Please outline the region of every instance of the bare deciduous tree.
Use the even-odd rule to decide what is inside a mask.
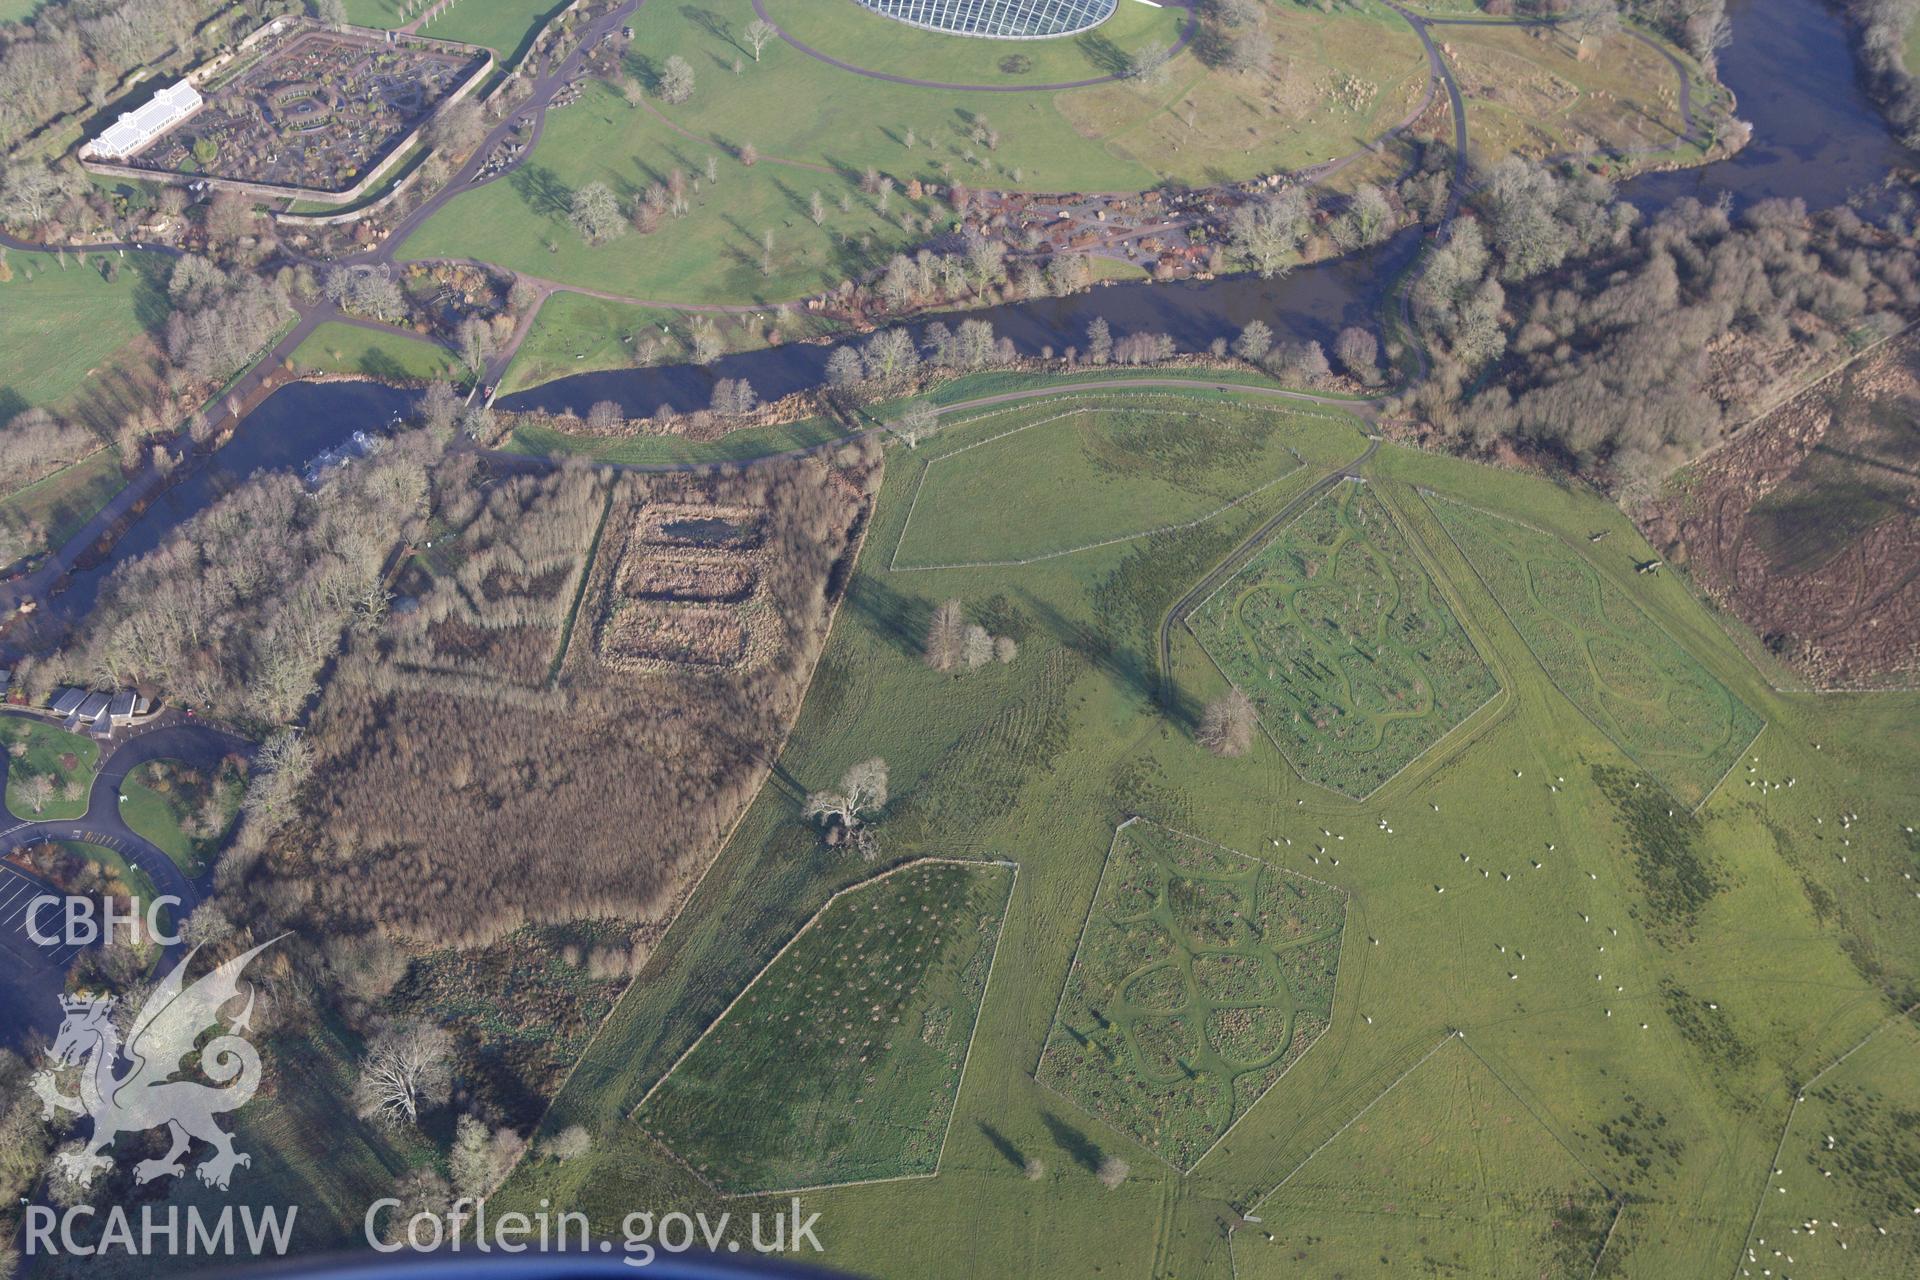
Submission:
[[[915,448],[920,441],[938,429],[938,409],[925,400],[912,400],[902,407],[899,414],[890,425],[893,433],[911,448]]]
[[[975,670],[992,661],[994,656],[994,645],[993,638],[986,628],[977,624],[973,624],[966,627],[964,635],[963,652],[963,660],[968,670]]]
[[[542,1150],[545,1155],[557,1161],[566,1162],[586,1155],[592,1146],[591,1136],[584,1126],[576,1124],[566,1128],[543,1144]]]
[[[1339,333],[1335,342],[1335,355],[1349,374],[1368,385],[1379,382],[1378,353],[1378,340],[1372,332],[1360,326],[1348,326]]]
[[[1235,257],[1245,266],[1268,279],[1285,272],[1287,258],[1298,251],[1307,238],[1312,210],[1310,199],[1303,187],[1295,186],[1270,196],[1248,202],[1235,209],[1228,222],[1228,243]]]
[[[683,57],[676,54],[668,57],[664,63],[657,85],[659,96],[670,104],[683,104],[692,97],[695,86],[694,67]]]
[[[1243,755],[1251,746],[1256,720],[1255,708],[1246,694],[1236,686],[1223,696],[1207,704],[1196,732],[1196,739],[1216,755],[1231,757]]]
[[[876,853],[866,823],[870,817],[885,807],[888,797],[888,766],[883,758],[875,757],[851,766],[842,776],[837,790],[814,792],[806,798],[804,814],[827,827],[830,841],[849,838],[869,859]]]
[[[421,1111],[445,1102],[450,1093],[452,1074],[452,1038],[446,1030],[424,1022],[410,1021],[388,1025],[375,1035],[362,1062],[354,1094],[357,1111],[364,1118],[395,1125],[416,1125]]]
[[[771,22],[757,18],[744,27],[743,34],[749,45],[754,60],[757,64],[761,59],[763,48],[779,34],[778,30]]]
[[[463,1196],[482,1201],[504,1181],[525,1149],[525,1140],[512,1130],[504,1127],[490,1132],[485,1124],[472,1115],[463,1115],[458,1122],[454,1142],[448,1154],[448,1165],[454,1189]]]
[[[963,660],[966,628],[962,603],[957,599],[951,599],[936,607],[930,620],[923,654],[927,665],[938,671],[950,670]]]

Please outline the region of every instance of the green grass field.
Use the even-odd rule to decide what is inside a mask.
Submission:
[[[43,544],[57,548],[79,531],[124,485],[118,448],[105,447],[50,475],[0,498],[0,521],[43,531]]]
[[[1532,1280],[1544,1276],[1589,1276],[1617,1212],[1604,1188],[1462,1040],[1453,1037],[1298,1169],[1256,1212],[1265,1228],[1244,1230],[1234,1237],[1234,1260],[1247,1276],[1461,1275],[1483,1280]]]
[[[417,34],[434,38],[476,44],[493,50],[505,64],[512,65],[550,17],[565,7],[566,0],[458,0],[448,11],[420,27]],[[384,29],[403,27],[427,7],[423,2],[409,15],[396,0],[345,0],[348,20],[355,25]]]
[[[917,451],[925,455],[910,518],[892,555],[892,569],[1008,562],[1060,555],[1103,542],[1139,537],[1158,528],[1206,519],[1260,487],[1278,482],[1300,464],[1288,440],[1305,432],[1304,416],[1286,409],[1201,408],[1187,399],[1143,395],[1105,395],[992,411],[944,427]],[[984,521],[980,514],[999,507],[1018,515],[1009,521]]]
[[[776,340],[781,343],[829,335],[840,327],[804,311],[772,311],[747,315],[699,317],[686,312],[638,307],[562,290],[546,300],[501,383],[503,395],[572,374],[629,368],[642,363],[671,364],[690,360],[692,331],[696,323],[711,323],[726,352],[760,349]]]
[[[294,351],[291,358],[296,371],[308,373],[358,374],[387,381],[418,382],[457,376],[456,358],[438,343],[397,333],[380,332],[333,321],[316,328]]]
[[[1402,530],[1507,694],[1363,802],[1303,782],[1264,738],[1243,758],[1216,759],[1191,740],[1193,711],[1228,686],[1192,636],[1173,630],[1172,695],[1163,697],[1154,636],[1169,606],[1313,481],[1361,452],[1358,428],[1329,419],[1308,424],[1297,444],[1305,465],[1214,523],[1026,566],[901,573],[886,570],[917,481],[917,456],[894,448],[861,559],[778,767],[561,1090],[543,1131],[584,1124],[594,1148],[579,1160],[530,1160],[488,1204],[489,1215],[553,1205],[581,1211],[610,1240],[633,1209],[771,1210],[788,1200],[723,1201],[630,1117],[634,1108],[832,894],[875,873],[857,857],[823,851],[799,798],[875,754],[889,761],[893,799],[874,829],[889,864],[924,855],[1016,859],[1021,865],[937,1176],[806,1193],[830,1266],[879,1276],[1344,1275],[1468,1274],[1557,1259],[1588,1227],[1543,1228],[1540,1191],[1565,1191],[1583,1214],[1594,1199],[1554,1151],[1568,1152],[1623,1209],[1605,1242],[1598,1275],[1651,1279],[1734,1276],[1763,1196],[1810,1217],[1815,1201],[1766,1189],[1794,1089],[1883,1023],[1920,984],[1920,849],[1901,828],[1920,825],[1920,695],[1783,695],[1769,689],[1680,579],[1631,572],[1650,552],[1617,508],[1579,487],[1384,443],[1366,473],[1394,496]],[[1338,887],[1350,897],[1328,1030],[1185,1177],[1138,1150],[1134,1138],[1034,1080],[1120,822],[1137,814]],[[1573,547],[1602,530],[1593,570],[1770,727],[1696,815],[1676,804],[1558,691],[1416,487],[1536,527]],[[1873,1223],[1907,1187],[1886,1116],[1912,1108],[1910,1058],[1861,1050],[1825,1080],[1886,1098],[1845,1129],[1800,1108],[1865,1160],[1817,1188],[1823,1222]],[[955,596],[993,632],[1019,641],[1018,659],[957,676],[925,667],[919,645],[933,607]],[[357,1232],[365,1182],[327,1177],[310,1136],[289,1135],[304,1175],[302,1229]],[[1283,1210],[1302,1183],[1346,1194],[1350,1217],[1327,1217],[1324,1242]],[[1507,1094],[1482,1086],[1479,1069],[1421,1060],[1455,1030]],[[1460,1225],[1398,1210],[1426,1197],[1459,1206]],[[1384,1114],[1437,1141],[1416,1149],[1371,1118]],[[1112,1190],[1096,1173],[1110,1156],[1133,1166]],[[1018,514],[998,505],[979,514],[991,526]],[[1356,1175],[1328,1180],[1344,1150]]]
[[[0,718],[0,743],[8,753],[6,804],[15,817],[30,820],[57,820],[81,817],[88,809],[87,791],[97,767],[100,751],[98,743],[85,735],[71,734],[49,723],[12,716]],[[51,788],[39,809],[33,803],[33,779],[46,778]]]
[[[1451,731],[1496,693],[1499,687],[1373,486],[1342,484],[1284,528],[1194,613],[1189,624],[1205,650],[1258,707],[1262,722],[1305,778],[1358,798],[1372,792]]]
[[[1920,1196],[1920,1031],[1910,1015],[1892,1019],[1855,1053],[1813,1078],[1787,1129],[1776,1176],[1770,1178],[1749,1246],[1766,1267],[1809,1279],[1888,1280],[1920,1274],[1920,1225],[1913,1211]]]
[[[121,814],[128,826],[160,848],[190,877],[200,875],[209,864],[236,817],[244,789],[244,775],[237,769],[223,768],[212,776],[174,760],[154,760],[139,765],[129,772],[122,788]]]
[[[1324,1033],[1331,1015],[1346,903],[1338,890],[1148,821],[1119,828],[1035,1078],[1133,1138],[1181,1170],[1190,1169]]]
[[[1015,874],[1009,865],[919,862],[849,891],[816,917],[638,1109],[635,1119],[716,1187],[733,1194],[933,1174],[937,1169]]]
[[[601,83],[548,119],[541,143],[522,172],[457,198],[404,244],[410,257],[477,256],[532,274],[654,302],[768,302],[798,298],[839,284],[921,237],[900,225],[903,215],[950,218],[945,205],[909,203],[897,189],[883,212],[857,182],[869,166],[897,180],[1036,190],[1144,190],[1167,178],[1195,184],[1244,177],[1357,149],[1409,106],[1424,82],[1425,59],[1406,24],[1371,0],[1327,14],[1288,4],[1274,9],[1286,49],[1283,74],[1276,79],[1211,70],[1188,53],[1177,57],[1166,84],[1147,86],[1134,81],[1055,93],[955,93],[856,76],[775,40],[755,63],[742,33],[755,16],[749,0],[715,0],[704,6],[645,5],[632,17],[635,39],[627,70],[635,84],[652,86],[667,56],[681,55],[695,67],[696,90],[687,104],[665,105],[648,89],[638,105]],[[1020,49],[921,31],[842,3],[787,5],[785,18],[814,47],[887,73],[988,84],[1104,75],[1148,40],[1174,40],[1181,12],[1130,4],[1091,37],[1023,43]],[[590,248],[566,225],[565,210],[576,188],[600,180],[628,200],[675,169],[703,180],[688,213],[642,239],[632,234]],[[843,100],[850,93],[862,104],[857,118],[793,105]],[[1009,75],[998,64],[1017,53],[1033,70]],[[750,142],[763,158],[749,169],[735,157]],[[817,189],[827,210],[817,226],[807,207]],[[719,160],[718,184],[703,182],[709,156]],[[770,231],[775,247],[767,262],[761,239]]]
[[[165,319],[164,261],[152,255],[91,256],[84,266],[71,255],[63,269],[52,256],[16,253],[10,257],[11,278],[0,285],[0,349],[7,352],[6,371],[0,375],[0,423],[28,407],[43,406],[57,413],[70,412],[91,378],[112,373],[129,344]],[[111,260],[118,277],[109,283],[99,268]]]
[[[1763,727],[1763,721],[1615,585],[1558,536],[1444,500],[1432,508],[1529,645],[1545,672],[1574,704],[1686,805],[1697,806],[1724,776]]]
[[[551,115],[532,159],[508,178],[460,195],[404,243],[407,258],[476,257],[525,273],[662,303],[767,303],[807,296],[858,274],[873,256],[912,242],[898,218],[931,212],[931,204],[894,196],[885,215],[857,188],[858,173],[797,169],[765,159],[749,168],[726,145],[691,142],[656,112],[653,100],[634,106],[600,82],[593,82],[577,103]],[[591,247],[567,224],[572,192],[591,182],[602,182],[626,200],[677,169],[701,183],[684,217],[669,217],[651,234],[630,233]],[[817,226],[807,212],[810,194],[820,190],[827,210]],[[706,184],[703,169],[710,156],[718,164],[718,182]],[[773,252],[764,258],[763,236],[772,234]]]

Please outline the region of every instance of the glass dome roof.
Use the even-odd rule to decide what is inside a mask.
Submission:
[[[858,0],[863,6],[893,19],[937,31],[990,38],[1021,39],[1052,37],[1076,33],[1097,25],[1113,15],[1119,0]]]

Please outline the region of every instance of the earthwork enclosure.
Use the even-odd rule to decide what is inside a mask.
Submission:
[[[817,915],[640,1104],[638,1122],[716,1188],[733,1195],[935,1173],[986,987],[1015,873],[1011,864],[923,860],[846,890]]]
[[[1698,805],[1731,768],[1764,723],[1668,633],[1559,538],[1487,512],[1435,497],[1429,505],[1559,690],[1630,757],[1687,805]]]
[[[1370,793],[1447,734],[1496,692],[1498,685],[1383,503],[1366,484],[1340,484],[1280,532],[1193,614],[1189,624],[1210,658],[1256,703],[1264,726],[1304,778],[1355,797]]]
[[[1225,848],[1141,819],[1118,829],[1035,1078],[1134,1138],[1179,1169],[1189,1170],[1329,1026],[1346,902],[1340,891]]]
[[[777,642],[777,623],[763,589],[767,512],[751,505],[666,502],[650,502],[635,509],[598,634],[599,653],[608,666],[637,671],[743,669],[761,662]]]
[[[1301,462],[1290,442],[1298,427],[1297,414],[1223,402],[1149,396],[1116,396],[999,410],[949,426],[921,448],[928,454],[906,525],[893,554],[892,569],[1022,562],[1136,537],[1167,526],[1197,522],[1288,476]],[[1009,518],[984,518],[986,512],[1009,512]]]
[[[1450,1038],[1298,1168],[1254,1213],[1269,1226],[1234,1233],[1236,1273],[1264,1277],[1447,1274],[1497,1280],[1591,1275],[1616,1214],[1606,1190],[1502,1082],[1458,1038]]]

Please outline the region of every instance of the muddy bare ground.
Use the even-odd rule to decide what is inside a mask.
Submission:
[[[1920,337],[1909,332],[1783,405],[1741,433],[1734,443],[1679,473],[1662,494],[1634,514],[1651,543],[1690,574],[1699,589],[1748,627],[1768,650],[1819,688],[1905,683],[1920,675]]]

